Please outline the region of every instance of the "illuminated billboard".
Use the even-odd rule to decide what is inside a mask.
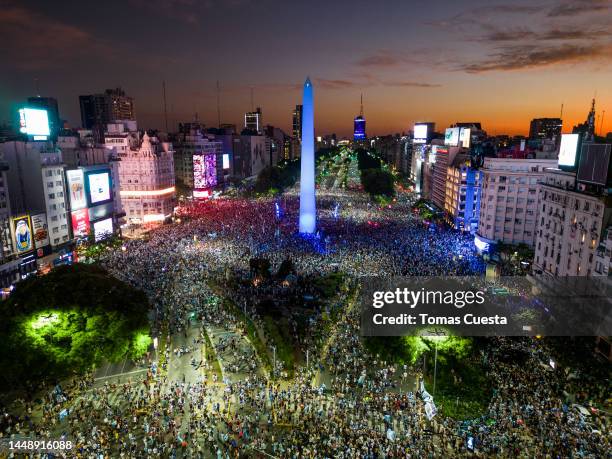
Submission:
[[[222,165],[224,170],[226,169],[230,169],[230,161],[229,154],[223,154],[222,161]]]
[[[72,225],[73,233],[74,237],[86,237],[90,230],[90,223],[88,211],[87,209],[80,209],[71,213]]]
[[[193,155],[194,185],[194,189],[199,190],[213,187],[217,185],[216,166],[216,158],[215,154],[201,155]]]
[[[460,137],[460,128],[447,128],[445,132],[445,135],[444,144],[450,146],[457,146],[459,145]]]
[[[426,143],[428,136],[428,125],[426,124],[415,124],[414,127],[413,131],[414,133],[413,138],[413,142],[416,143]]]
[[[465,148],[469,148],[470,147],[471,139],[471,129],[469,128],[460,128],[459,140],[461,144],[461,146]]]
[[[47,222],[46,213],[42,213],[40,214],[36,214],[31,216],[32,229],[34,244],[37,249],[44,247],[50,244]]]
[[[18,254],[23,254],[31,251],[34,249],[30,216],[27,215],[19,217],[13,218],[13,225],[15,241],[15,247]]]
[[[87,174],[87,182],[89,193],[89,200],[91,205],[93,205],[109,201],[111,200],[110,170],[105,170],[103,171],[95,171]]]
[[[71,210],[78,210],[86,207],[87,203],[86,200],[83,171],[80,168],[75,170],[66,170],[67,185],[69,191]]]
[[[20,122],[19,120],[20,127],[19,129],[21,133],[31,136],[35,140],[46,140],[50,134],[50,129],[47,109],[21,108],[19,111]]]
[[[112,217],[104,220],[98,221],[93,223],[94,237],[96,242],[109,237],[113,234],[113,222]]]
[[[571,168],[575,167],[579,141],[579,134],[562,134],[561,139],[559,155],[558,160],[558,166],[563,167]]]

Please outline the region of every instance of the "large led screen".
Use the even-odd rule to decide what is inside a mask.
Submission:
[[[67,185],[69,191],[71,210],[78,210],[83,208],[87,205],[85,192],[83,171],[80,168],[75,170],[66,170]]]
[[[458,146],[460,138],[460,128],[447,128],[445,132],[445,137],[444,144],[450,146]]]
[[[47,221],[46,213],[42,213],[40,214],[36,214],[31,217],[33,236],[35,248],[41,248],[46,246],[50,244]]]
[[[561,138],[560,148],[558,160],[558,166],[573,167],[576,165],[576,159],[578,147],[579,139],[579,134],[563,134]]]
[[[425,143],[427,139],[428,133],[428,125],[424,124],[415,124],[414,127],[414,143]]]
[[[19,254],[26,253],[34,249],[32,231],[30,217],[27,215],[19,217],[13,218],[13,224],[15,240],[15,248]]]
[[[35,140],[45,140],[50,134],[50,129],[47,109],[23,108],[19,109],[20,121],[20,132],[29,136],[35,137]]]
[[[103,220],[93,223],[94,237],[96,242],[106,238],[113,234],[113,221],[111,217],[107,219]]]
[[[90,203],[93,205],[111,200],[110,179],[110,171],[104,171],[102,172],[92,172],[87,175],[88,182]]]
[[[216,168],[216,157],[213,153],[208,155],[193,155],[194,185],[194,189],[204,189],[213,187],[217,185]]]
[[[82,209],[80,210],[74,211],[71,213],[72,225],[74,237],[83,237],[87,236],[90,230],[90,223],[88,211],[87,209]]]

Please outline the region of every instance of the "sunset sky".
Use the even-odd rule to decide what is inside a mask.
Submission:
[[[242,124],[244,111],[251,109],[251,86],[256,106],[262,106],[264,122],[289,131],[293,106],[300,103],[301,85],[308,74],[313,81],[315,92],[315,124],[318,135],[332,132],[345,136],[352,132],[352,119],[358,112],[361,91],[369,135],[407,131],[415,121],[435,121],[439,131],[455,121],[480,121],[490,134],[526,134],[532,117],[558,117],[563,103],[564,131],[585,120],[592,98],[596,96],[598,116],[606,109],[602,132],[612,132],[612,0],[453,1],[449,0],[410,1],[400,0],[359,1],[225,0],[26,1],[0,1],[0,62],[0,121],[12,118],[15,105],[36,94],[36,78],[42,95],[57,97],[61,115],[72,126],[80,126],[78,96],[120,86],[135,99],[137,118],[141,127],[163,127],[162,80],[166,81],[170,122],[192,121],[196,111],[207,125],[217,125],[216,80],[221,82],[221,122]]]

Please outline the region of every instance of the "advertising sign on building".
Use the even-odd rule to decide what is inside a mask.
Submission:
[[[13,218],[13,224],[15,239],[15,246],[17,253],[22,254],[32,251],[34,249],[30,217],[27,215],[19,217]]]
[[[461,144],[464,148],[468,148],[470,147],[471,135],[471,129],[469,128],[461,128],[460,131],[459,140]]]
[[[580,134],[562,134],[561,138],[560,149],[558,159],[558,166],[571,168],[575,167],[578,148],[580,138]]]
[[[44,213],[32,215],[31,220],[32,225],[33,237],[35,248],[39,249],[44,247],[50,244],[47,221],[46,214]]]
[[[81,210],[71,212],[72,225],[74,237],[86,237],[90,230],[90,223],[88,211],[87,209],[79,209]]]
[[[47,109],[23,108],[19,109],[20,123],[20,132],[32,137],[33,140],[46,140],[50,134],[50,129]]]
[[[83,171],[80,169],[73,170],[66,170],[67,185],[69,191],[71,210],[78,210],[86,207],[86,200]]]
[[[93,205],[111,200],[110,171],[102,171],[100,172],[94,172],[87,174],[88,184],[90,203]]]
[[[426,124],[415,124],[413,130],[414,135],[413,136],[413,143],[426,143],[428,136],[428,125]]]
[[[444,144],[448,146],[457,146],[459,145],[460,137],[460,128],[447,128],[445,132],[445,135]]]
[[[110,236],[113,234],[113,221],[111,217],[107,219],[103,220],[93,223],[95,241],[97,242]]]

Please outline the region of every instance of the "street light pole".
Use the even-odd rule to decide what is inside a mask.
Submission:
[[[437,346],[437,342],[435,345],[435,350],[434,369],[434,373],[433,392],[433,396],[435,397],[436,390],[436,386],[437,368],[437,357],[438,353]]]

